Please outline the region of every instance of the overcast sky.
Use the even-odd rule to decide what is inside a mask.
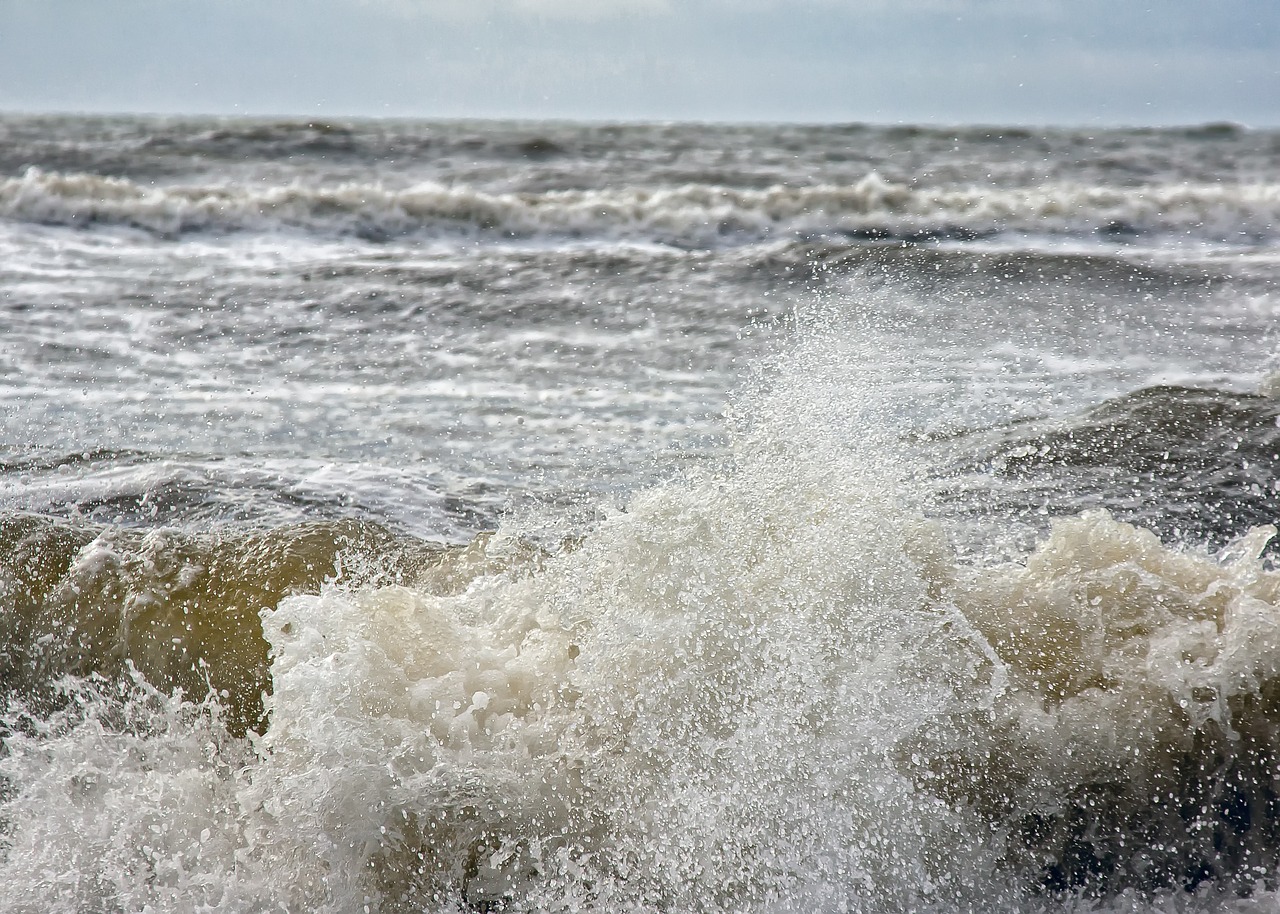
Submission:
[[[0,110],[382,116],[1074,124],[1167,124],[1228,120],[1256,126],[1280,126],[1280,0],[600,0],[0,0]]]

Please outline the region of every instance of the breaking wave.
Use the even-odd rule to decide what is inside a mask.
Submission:
[[[775,186],[759,190],[700,184],[653,188],[499,193],[431,183],[402,188],[360,183],[314,186],[145,185],[122,178],[27,169],[23,175],[0,180],[0,219],[72,227],[121,226],[177,238],[185,233],[292,230],[379,240],[400,236],[529,238],[552,237],[657,240],[668,243],[702,245],[793,235],[810,235],[912,241],[971,238],[1021,232],[1118,237],[1183,234],[1202,241],[1255,242],[1274,238],[1280,215],[1280,185],[1269,183],[1111,187],[1064,184],[1017,188],[980,187],[933,188],[889,181],[874,173],[851,185]]]
[[[575,541],[545,554],[508,529],[462,550],[430,550],[368,530],[294,529],[228,543],[209,537],[86,531],[29,519],[13,527],[5,587],[31,603],[21,643],[46,659],[69,643],[92,663],[45,669],[46,695],[22,689],[6,703],[0,849],[3,910],[332,911],[1030,911],[1090,906],[1220,910],[1242,899],[1273,900],[1280,858],[1280,575],[1259,557],[1274,528],[1261,526],[1216,553],[1166,543],[1099,510],[1060,520],[1031,554],[994,567],[962,563],[953,554],[944,525],[921,511],[885,393],[877,383],[870,335],[808,335],[766,391],[737,405],[732,461],[641,492]],[[164,645],[186,645],[204,656],[166,667],[152,659]],[[255,664],[228,663],[245,644],[255,645]]]

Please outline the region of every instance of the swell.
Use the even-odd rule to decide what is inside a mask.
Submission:
[[[761,190],[709,185],[508,193],[487,192],[463,186],[425,183],[403,188],[354,182],[315,187],[293,184],[253,188],[223,184],[148,186],[127,179],[29,168],[20,176],[0,180],[0,218],[18,222],[75,227],[112,226],[139,229],[169,238],[187,233],[292,230],[379,240],[402,236],[526,238],[549,237],[629,239],[700,245],[792,235],[819,235],[866,240],[966,240],[1009,231],[1117,238],[1179,233],[1203,240],[1242,242],[1270,239],[1280,218],[1280,186],[1272,183],[1151,185],[1133,188],[1063,184],[1018,188],[930,188],[890,181],[872,173],[850,185],[772,186]]]
[[[938,474],[945,501],[957,508],[999,518],[1069,515],[1100,507],[1127,521],[1140,524],[1169,540],[1220,547],[1254,527],[1273,523],[1280,514],[1280,404],[1271,396],[1207,388],[1160,385],[1135,390],[1064,419],[1025,421],[1005,427],[951,437],[928,446],[944,457]]]

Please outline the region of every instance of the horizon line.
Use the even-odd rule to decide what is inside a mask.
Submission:
[[[0,118],[50,118],[59,117],[93,119],[192,119],[292,122],[315,124],[338,121],[449,123],[509,123],[618,126],[677,126],[806,127],[945,130],[953,128],[1007,130],[1169,130],[1268,131],[1280,129],[1280,123],[1248,123],[1229,118],[1190,119],[1183,121],[1145,122],[1119,120],[1109,121],[1060,121],[905,119],[794,119],[719,117],[584,116],[509,114],[446,115],[406,114],[267,112],[242,112],[222,110],[63,109],[11,108],[0,107]]]

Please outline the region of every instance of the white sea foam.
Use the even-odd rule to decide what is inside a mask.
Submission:
[[[464,592],[331,586],[317,596],[292,596],[262,618],[273,651],[271,724],[252,752],[223,736],[215,719],[139,687],[130,699],[83,686],[71,713],[42,738],[18,737],[0,768],[7,779],[3,910],[438,911],[499,906],[532,911],[1023,911],[1085,904],[1043,894],[1055,881],[1099,892],[1104,908],[1221,910],[1238,903],[1229,892],[1275,872],[1263,798],[1277,750],[1270,697],[1280,678],[1280,577],[1257,558],[1270,530],[1258,531],[1218,557],[1178,551],[1099,512],[1061,523],[1026,561],[994,568],[964,568],[951,557],[943,527],[923,515],[910,496],[910,469],[892,447],[893,406],[870,372],[883,364],[873,335],[809,334],[766,392],[741,404],[731,465],[649,489],[546,564],[478,577]],[[1207,861],[1199,894],[1178,894],[1180,883]],[[1254,803],[1254,832],[1231,816]]]
[[[849,185],[775,186],[759,190],[701,184],[604,190],[510,193],[488,192],[457,185],[424,184],[403,188],[357,183],[315,186],[143,185],[126,179],[29,168],[23,175],[0,180],[0,219],[68,226],[125,225],[173,237],[187,232],[294,229],[320,233],[386,237],[406,234],[587,237],[654,239],[696,244],[790,233],[863,232],[900,234],[962,232],[1090,233],[1108,231],[1189,235],[1215,241],[1273,237],[1280,215],[1280,184],[1156,184],[1134,187],[1045,184],[1023,187],[932,187],[886,180],[874,172]]]
[[[262,910],[261,886],[249,884],[242,894],[240,868],[242,813],[235,793],[252,757],[243,743],[228,738],[216,719],[216,705],[195,706],[177,697],[162,696],[138,678],[130,689],[93,681],[66,684],[73,700],[68,711],[45,718],[11,709],[5,721],[5,751],[0,760],[0,776],[13,791],[0,810],[0,910],[9,912],[156,911]]]

